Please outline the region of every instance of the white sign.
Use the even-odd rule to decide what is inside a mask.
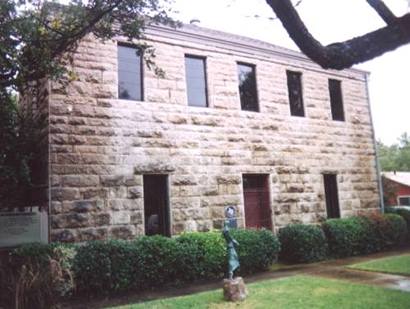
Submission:
[[[47,214],[44,212],[35,211],[31,212],[12,212],[0,213],[0,247],[13,247],[24,244],[35,242],[47,242]]]

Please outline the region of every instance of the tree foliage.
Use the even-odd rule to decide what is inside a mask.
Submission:
[[[153,23],[174,24],[168,16],[170,0],[90,0],[86,1],[80,0],[65,1],[66,5],[59,5],[57,1],[37,0],[1,0],[0,5],[0,20],[2,20],[0,30],[0,87],[4,92],[5,87],[13,87],[19,90],[30,81],[37,80],[46,76],[52,77],[57,76],[63,71],[61,64],[62,57],[75,50],[80,39],[91,33],[100,39],[107,40],[119,35],[124,36],[131,40],[137,40],[143,38],[143,32],[146,26]],[[152,53],[148,46],[141,44],[142,49]]]
[[[390,146],[385,145],[380,141],[377,142],[379,158],[381,167],[383,171],[410,171],[410,135],[405,132],[399,137],[398,142]]]
[[[32,199],[34,185],[33,182],[33,172],[42,152],[41,147],[41,142],[44,137],[42,128],[44,120],[34,117],[31,109],[24,109],[16,104],[16,96],[3,95],[0,93],[1,102],[0,107],[0,208],[9,208],[25,206],[26,202]]]
[[[410,43],[410,13],[398,17],[386,6],[382,0],[367,0],[368,4],[376,11],[386,24],[386,26],[361,36],[356,37],[343,42],[337,42],[324,46],[312,35],[296,10],[291,0],[265,0],[272,9],[280,20],[291,38],[305,55],[325,69],[335,69],[339,70],[348,68],[355,64],[364,62],[379,56],[386,52],[391,51],[403,45]],[[318,14],[325,14],[325,12],[318,12]]]
[[[90,33],[100,40],[107,40],[117,36],[123,36],[134,42],[141,42],[147,25],[156,23],[176,25],[168,15],[171,9],[170,0],[66,0],[62,6],[57,0],[0,0],[0,7],[0,133],[0,200],[2,194],[14,192],[15,196],[26,196],[18,193],[17,188],[26,188],[31,186],[31,177],[30,162],[34,159],[36,151],[33,147],[39,145],[37,138],[41,135],[41,129],[34,135],[32,117],[22,117],[14,100],[13,91],[22,91],[31,82],[45,77],[52,78],[59,77],[65,70],[64,62],[70,61],[70,53],[74,51],[82,38]],[[410,13],[398,18],[380,0],[368,0],[369,4],[376,10],[386,23],[386,27],[363,36],[344,42],[323,46],[312,36],[300,18],[290,0],[266,0],[275,12],[292,38],[304,53],[314,61],[326,68],[342,69],[370,59],[410,41]],[[409,170],[409,147],[400,145],[395,148],[381,148],[381,153],[385,152],[387,157],[395,159],[385,161],[389,169]],[[139,43],[147,65],[156,67],[152,60],[153,50],[143,43]],[[390,161],[396,162],[389,168]]]
[[[153,23],[175,24],[168,16],[170,0],[74,0],[64,1],[64,6],[53,0],[0,0],[0,177],[0,207],[25,207],[32,199],[34,183],[33,175],[37,166],[41,165],[41,150],[47,147],[41,148],[44,129],[41,118],[33,113],[34,109],[30,103],[23,105],[16,101],[16,91],[30,94],[33,98],[37,96],[35,82],[45,78],[59,78],[66,70],[66,64],[71,61],[71,54],[84,36],[91,34],[102,40],[107,40],[117,36],[122,36],[139,45],[147,65],[156,67],[153,58],[153,49],[139,40],[144,37],[143,33],[146,26]]]

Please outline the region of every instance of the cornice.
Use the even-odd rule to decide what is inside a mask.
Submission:
[[[246,37],[214,30],[193,25],[187,25],[185,24],[181,27],[175,28],[159,25],[152,25],[148,26],[145,32],[147,36],[153,38],[158,37],[192,43],[206,45],[227,50],[228,51],[254,56],[267,57],[273,57],[285,61],[291,60],[301,62],[309,66],[310,69],[334,75],[345,75],[347,74],[361,75],[361,79],[365,80],[365,76],[371,74],[367,71],[355,68],[346,69],[342,71],[330,70],[325,70],[305,56],[303,53],[258,40]]]

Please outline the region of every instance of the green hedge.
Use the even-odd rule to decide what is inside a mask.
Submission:
[[[236,230],[232,230],[232,236],[238,241],[239,245],[237,248],[237,252],[240,260],[240,265],[239,274],[247,274],[268,269],[273,263],[277,261],[278,254],[280,250],[280,243],[276,236],[273,235],[272,232],[264,229],[260,230],[243,230],[240,229]]]
[[[410,207],[386,207],[385,212],[399,215],[406,221],[408,233],[407,239],[410,240]]]
[[[400,215],[394,214],[386,214],[381,217],[385,219],[380,221],[381,223],[378,229],[378,234],[381,241],[381,249],[389,249],[397,246],[403,244],[406,239],[408,233],[406,221]]]
[[[327,239],[330,254],[335,257],[341,257],[352,256],[374,252],[398,246],[402,244],[406,237],[407,233],[407,227],[403,218],[394,214],[381,215],[375,214],[373,215],[364,217],[364,216],[341,219],[331,219],[326,221],[322,226]]]
[[[75,276],[77,291],[93,293],[104,291],[118,291],[127,290],[134,281],[134,274],[136,266],[137,251],[134,243],[120,240],[110,240],[108,241],[91,241],[78,248],[74,261],[73,269]]]
[[[220,232],[211,232],[203,233],[198,232],[194,233],[185,233],[176,238],[177,242],[182,245],[185,252],[183,263],[182,279],[188,281],[194,280],[198,278],[209,279],[222,277],[226,269],[226,244]]]
[[[280,256],[281,260],[288,262],[300,263],[320,261],[325,259],[327,254],[327,242],[324,234],[322,230],[319,226],[299,224],[292,224],[279,230],[279,238],[281,245],[281,249]]]
[[[190,256],[190,252],[185,252],[185,247],[180,245],[175,239],[161,236],[145,236],[135,240],[135,245],[137,254],[136,261],[136,267],[134,270],[135,280],[138,285],[138,288],[161,286],[165,284],[176,283],[184,270],[184,264],[186,255]]]
[[[142,237],[130,242],[124,241],[98,241],[90,242],[79,248],[75,258],[73,268],[79,293],[114,292],[135,289],[139,290],[157,286],[170,285],[197,280],[222,278],[227,268],[226,245],[220,232],[210,232],[206,233],[187,233],[175,238],[169,238],[160,236]],[[237,248],[241,265],[239,272],[243,274],[267,269],[276,259],[279,248],[279,243],[276,237],[269,231],[236,230],[231,233],[241,245]]]
[[[0,259],[0,290],[8,292],[0,294],[0,302],[15,307],[14,299],[4,299],[5,295],[14,295],[18,285],[20,293],[16,299],[19,307],[30,305],[37,307],[51,307],[60,296],[67,296],[74,292],[78,294],[113,293],[131,290],[141,290],[158,286],[171,285],[203,279],[221,279],[227,270],[226,244],[220,232],[187,233],[175,238],[170,238],[159,236],[141,237],[132,241],[113,240],[103,241],[90,241],[81,246],[56,244],[44,245],[37,244],[25,246],[15,250],[10,255]],[[237,274],[247,274],[267,269],[276,261],[281,246],[283,259],[290,262],[310,262],[325,259],[327,249],[332,256],[341,257],[373,252],[394,247],[401,244],[407,235],[406,221],[400,215],[388,214],[328,220],[322,225],[323,231],[317,226],[305,225],[291,225],[280,230],[279,234],[281,245],[277,238],[269,230],[231,230],[232,235],[239,243],[237,250],[240,261],[240,268]]]

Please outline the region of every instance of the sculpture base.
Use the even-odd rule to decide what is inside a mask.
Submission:
[[[223,289],[224,299],[228,301],[236,302],[238,301],[242,301],[247,297],[248,293],[244,282],[242,278],[243,277],[235,277],[237,278],[229,279],[224,279],[223,284]]]

